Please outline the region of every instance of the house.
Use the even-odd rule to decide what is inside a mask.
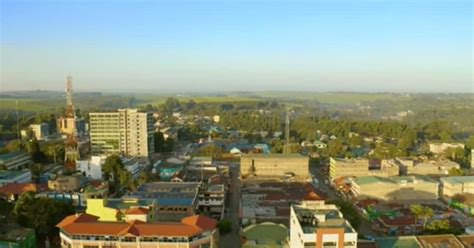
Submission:
[[[429,151],[435,154],[439,154],[442,153],[448,149],[451,148],[453,149],[458,148],[464,149],[465,145],[461,143],[448,143],[444,142],[442,143],[430,143],[429,146]]]
[[[0,186],[2,186],[11,183],[27,183],[31,182],[31,172],[28,170],[20,171],[16,171],[0,170]]]
[[[18,150],[19,151],[15,151],[3,154],[0,155],[0,169],[3,165],[4,169],[11,170],[15,170],[27,168],[29,163],[31,162],[31,160],[30,156],[26,153]]]

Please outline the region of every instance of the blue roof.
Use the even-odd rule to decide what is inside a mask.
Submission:
[[[15,157],[19,156],[23,156],[27,154],[26,153],[22,151],[18,151],[20,150],[16,151],[15,151],[3,154],[0,154],[0,161],[8,160]]]

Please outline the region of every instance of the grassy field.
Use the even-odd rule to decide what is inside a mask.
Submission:
[[[316,100],[322,103],[331,104],[355,104],[361,102],[368,102],[383,99],[388,99],[393,97],[393,95],[389,93],[368,93],[336,92],[271,92],[260,92],[255,94],[264,98],[285,99],[315,100]]]
[[[60,103],[59,99],[31,98],[3,98],[5,99],[0,98],[0,110],[12,110],[16,109],[16,104],[18,101],[18,110],[23,111],[32,111],[36,112],[39,111],[56,109]]]

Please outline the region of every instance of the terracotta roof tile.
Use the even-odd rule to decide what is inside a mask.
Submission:
[[[86,214],[80,215],[71,215],[62,220],[57,226],[67,233],[75,235],[109,235],[122,236],[126,235],[143,236],[179,236],[186,237],[198,234],[206,230],[211,230],[215,229],[217,222],[213,219],[203,216],[192,216],[185,218],[183,218],[181,223],[162,222],[160,223],[147,223],[135,220],[129,223],[121,222],[105,222],[97,221],[98,217]]]
[[[0,193],[7,194],[20,194],[24,192],[31,191],[35,192],[44,191],[47,187],[48,186],[42,184],[26,183],[9,183],[0,187]]]
[[[71,215],[66,217],[59,223],[56,226],[61,228],[68,225],[73,223],[90,222],[96,222],[99,218],[96,216],[88,214],[74,214],[76,215]]]
[[[211,230],[215,229],[216,225],[217,225],[217,221],[211,218],[205,216],[199,215],[194,215],[192,216],[186,217],[181,220],[181,223],[185,224],[198,226],[204,230]]]
[[[141,214],[145,215],[148,214],[149,210],[149,209],[141,207],[134,207],[127,209],[125,212],[125,214],[130,214],[137,215]]]

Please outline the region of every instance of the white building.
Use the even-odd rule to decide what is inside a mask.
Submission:
[[[304,201],[299,205],[292,205],[290,215],[290,247],[295,248],[315,247],[320,248],[331,247],[338,248],[342,247],[347,248],[357,248],[357,233],[347,220],[342,215],[342,214],[335,205],[328,205],[323,201]]]
[[[103,165],[105,161],[105,157],[103,156],[93,156],[88,160],[80,160],[76,161],[76,169],[81,172],[85,174],[85,176],[89,178],[98,180],[102,179],[102,165]]]
[[[32,132],[37,140],[41,140],[48,136],[49,136],[49,125],[46,123],[42,123],[38,124],[31,124],[29,127]]]
[[[474,149],[471,149],[471,168],[474,168]]]
[[[431,143],[430,145],[429,143],[429,148],[430,152],[435,153],[433,154],[438,154],[443,152],[449,148],[460,148],[464,149],[464,144],[458,143]]]
[[[440,178],[441,184],[440,188],[441,190],[441,196],[444,196],[451,197],[457,194],[462,194],[467,193],[474,194],[474,176],[454,176],[450,177],[444,177]]]

